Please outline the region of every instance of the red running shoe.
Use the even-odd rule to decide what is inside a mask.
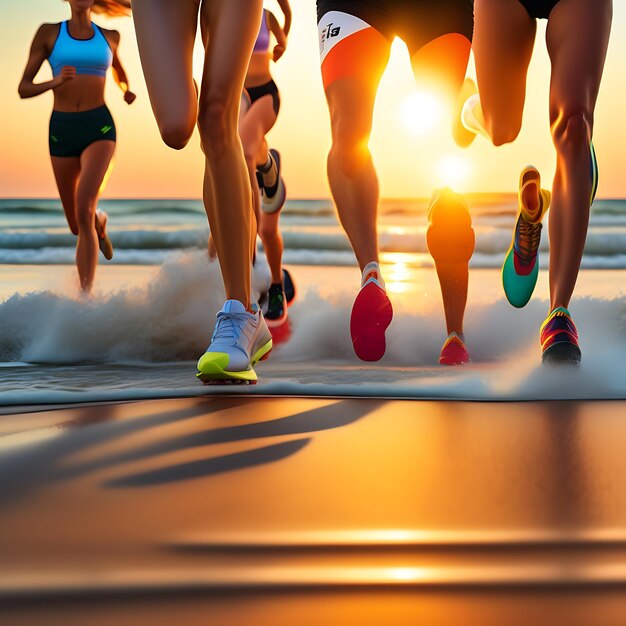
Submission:
[[[357,357],[363,361],[372,362],[380,360],[385,354],[386,345],[385,332],[393,319],[393,310],[376,266],[368,275],[367,271],[370,263],[363,272],[367,278],[356,298],[353,305],[350,322],[350,330],[353,346]]]
[[[451,366],[467,364],[471,360],[469,354],[462,338],[456,332],[452,332],[446,340],[441,350],[439,361],[439,365],[446,365]]]

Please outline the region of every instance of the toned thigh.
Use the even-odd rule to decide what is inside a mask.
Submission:
[[[59,195],[61,200],[68,224],[72,233],[78,234],[78,228],[75,211],[75,202],[76,190],[81,169],[80,157],[56,157],[52,156],[51,161]]]
[[[261,18],[262,0],[206,0],[202,3],[201,18],[206,50],[200,97],[201,105],[206,105],[217,100],[236,115],[239,107],[245,77]]]
[[[153,109],[160,127],[179,126],[190,135],[193,130],[197,115],[197,98],[192,79],[193,50],[196,34],[200,0],[133,0],[133,16],[142,66]]]
[[[264,137],[274,125],[277,118],[273,105],[272,95],[265,95],[255,101],[240,121],[239,130],[246,157],[256,157],[263,143]]]
[[[89,204],[91,209],[91,203],[96,200],[103,186],[107,172],[108,172],[115,149],[115,143],[111,141],[98,141],[93,143],[84,150],[80,157],[81,171],[78,181],[76,196],[79,211],[85,205]]]
[[[354,145],[367,139],[371,130],[373,110],[378,87],[388,61],[390,52],[390,42],[383,34],[360,18],[346,13],[331,11],[320,17],[318,25],[321,55],[321,69],[325,92],[330,114],[333,142],[340,142],[345,145]]]
[[[473,44],[482,109],[486,120],[496,125],[509,125],[520,128],[525,98],[527,71],[533,49],[536,32],[536,21],[529,16],[527,11],[518,0],[475,0],[475,26]]]
[[[612,22],[612,0],[597,0],[591,3],[586,0],[561,0],[551,12],[546,35],[547,44],[552,64],[552,70],[550,90],[550,113],[552,122],[557,122],[560,116],[581,113],[589,116],[588,123],[593,124],[592,118],[602,77]]]
[[[416,52],[412,57],[412,64],[415,77],[418,86],[423,86],[427,88],[434,88],[449,97],[456,97],[460,89],[466,74],[467,66],[471,49],[471,44],[468,38],[458,33],[449,33],[439,37],[428,43]]]

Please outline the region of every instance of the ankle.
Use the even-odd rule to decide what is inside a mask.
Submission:
[[[266,174],[270,172],[273,166],[274,162],[272,158],[270,153],[268,153],[266,162],[264,164],[260,165],[257,166],[257,170],[264,174]]]
[[[383,280],[379,262],[377,261],[372,261],[367,263],[363,269],[361,282],[362,286],[370,279],[373,278],[384,288],[384,280]]]

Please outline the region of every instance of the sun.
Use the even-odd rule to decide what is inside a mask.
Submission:
[[[469,177],[471,169],[467,160],[462,157],[454,155],[447,155],[440,160],[438,166],[438,174],[439,184],[443,186],[448,186],[453,188],[464,183]]]
[[[427,91],[415,91],[404,99],[400,107],[400,116],[405,127],[414,134],[419,135],[427,135],[434,131],[440,123],[443,115],[442,108],[442,103],[436,95]]]

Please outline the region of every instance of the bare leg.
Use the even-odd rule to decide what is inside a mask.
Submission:
[[[70,231],[75,235],[78,235],[79,231],[76,215],[76,209],[75,205],[76,195],[76,189],[81,169],[80,158],[76,157],[51,157],[52,165],[59,194]]]
[[[244,80],[261,16],[262,0],[214,0],[202,4],[201,15],[206,44],[205,62],[200,97],[199,129],[206,158],[204,185],[204,200],[223,275],[227,298],[239,300],[248,308],[250,303],[250,275],[252,260],[252,243],[256,234],[256,226],[252,209],[251,184],[237,127],[240,103]]]
[[[448,334],[455,332],[462,336],[464,315],[467,299],[469,274],[468,265],[474,246],[474,236],[467,207],[461,198],[449,192],[442,192],[431,208],[429,217],[428,246],[435,263],[442,292],[444,309]],[[434,40],[415,53],[412,57],[413,68],[418,86],[423,80],[429,85],[435,79],[440,91],[451,103],[456,100],[464,80],[471,47],[468,39],[459,34],[449,34]]]
[[[98,260],[99,248],[95,222],[95,217],[99,194],[100,190],[115,150],[115,143],[110,141],[97,141],[89,146],[82,154],[80,158],[81,171],[76,191],[76,213],[79,232],[76,253],[76,259],[81,287],[84,292],[90,292],[92,287]]]
[[[200,0],[133,0],[133,16],[142,66],[152,106],[162,138],[167,145],[179,150],[186,145],[193,132],[196,123],[198,110],[197,97],[192,75],[193,50],[196,34]]]
[[[259,233],[263,242],[264,247],[271,273],[273,284],[283,284],[282,263],[282,258],[284,247],[282,236],[279,227],[280,212],[279,211],[269,214],[261,212],[261,216],[259,226]]]
[[[551,310],[559,306],[568,307],[576,283],[588,228],[590,201],[592,190],[590,145],[593,129],[594,110],[603,71],[612,21],[612,0],[601,0],[591,3],[581,0],[561,0],[550,15],[547,33],[548,49],[552,63],[552,75],[550,89],[550,111],[553,140],[557,153],[557,168],[553,186],[553,197],[549,227],[550,241],[550,274]]]
[[[327,171],[332,194],[336,204],[341,223],[350,241],[361,270],[370,262],[379,260],[377,233],[377,207],[379,196],[378,180],[368,145],[371,130],[373,110],[377,88],[388,58],[389,47],[383,51],[387,57],[369,75],[370,79],[367,83],[360,77],[343,78],[329,85],[326,94],[330,111],[332,132],[332,145],[328,158]]]
[[[474,108],[474,116],[483,125],[486,132],[496,146],[511,142],[516,138],[520,131],[525,97],[527,71],[533,49],[536,32],[536,21],[529,16],[526,10],[518,0],[475,0],[475,29],[473,42],[480,101]]]
[[[259,195],[259,189],[256,174],[256,169],[263,147],[265,152],[262,164],[265,164],[268,155],[265,136],[274,125],[276,117],[271,96],[263,96],[253,104],[240,122],[240,134],[250,177],[254,210],[258,220],[259,230],[272,275],[272,283],[282,283],[282,263],[283,245],[282,238],[278,229],[278,221],[279,213],[272,215],[263,214],[260,206]]]
[[[457,33],[451,33],[446,35],[439,37],[413,53],[411,58],[415,79],[418,87],[423,83],[430,88],[434,84],[437,89],[448,100],[452,102],[456,99],[463,83],[465,76],[471,48],[471,43],[466,37]]]

